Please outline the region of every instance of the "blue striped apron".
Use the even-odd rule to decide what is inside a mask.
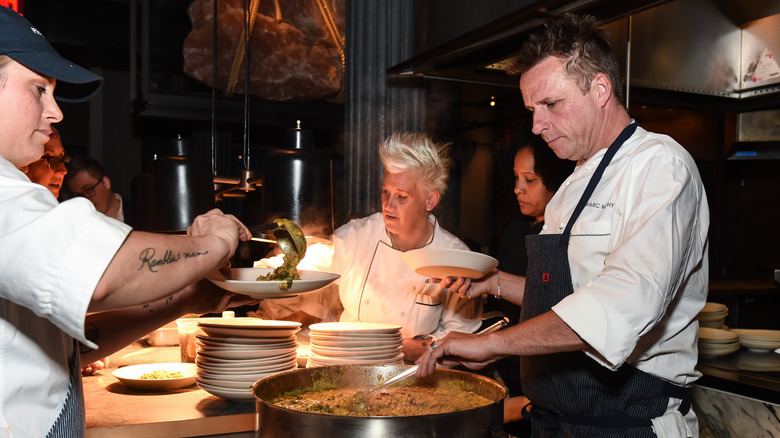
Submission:
[[[47,435],[50,438],[79,438],[85,436],[85,411],[78,343],[74,339],[73,351],[70,359],[68,363],[70,374],[70,381],[64,405],[55,423]]]

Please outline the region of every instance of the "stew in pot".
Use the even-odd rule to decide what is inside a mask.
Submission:
[[[297,390],[282,394],[269,402],[275,405],[299,411],[351,416],[409,416],[439,414],[467,410],[488,405],[494,402],[476,393],[458,388],[430,387],[415,385],[399,385],[382,389],[365,396],[365,409],[354,410],[354,400],[357,393],[371,388],[370,386],[336,389]]]

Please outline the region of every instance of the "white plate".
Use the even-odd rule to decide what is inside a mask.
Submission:
[[[705,342],[720,343],[727,343],[738,342],[739,338],[738,334],[728,330],[717,329],[713,328],[703,327],[699,327],[699,339],[700,343],[703,339]]]
[[[740,349],[738,342],[737,344],[719,347],[704,347],[699,344],[699,354],[703,356],[707,356],[712,357],[721,356],[730,354]]]
[[[200,328],[208,337],[222,337],[255,338],[274,338],[275,342],[279,342],[281,338],[288,338],[292,336],[300,330],[300,328],[288,328],[270,329],[254,330],[249,328],[233,327],[226,327],[204,326]]]
[[[152,391],[159,391],[183,388],[194,384],[197,365],[190,363],[158,363],[154,364],[147,364],[128,366],[119,368],[111,374],[128,387],[136,389]],[[170,372],[181,372],[184,377],[165,379],[139,379],[142,375],[157,370],[164,370]]]
[[[294,348],[298,346],[297,340],[285,340],[281,342],[272,342],[260,344],[250,344],[226,342],[222,342],[215,338],[198,338],[194,343],[201,348],[219,350],[227,349],[234,350],[265,350],[283,348]],[[271,338],[275,341],[279,338]]]
[[[297,369],[297,364],[294,365],[274,370],[269,372],[257,373],[250,375],[243,376],[227,375],[217,375],[206,373],[199,373],[196,378],[197,382],[224,388],[235,389],[242,389],[246,387],[251,387],[256,381],[268,376],[282,372]]]
[[[256,346],[259,348],[264,346],[275,345],[291,342],[295,342],[297,339],[294,335],[286,338],[247,337],[223,336],[210,336],[204,332],[196,334],[196,338],[201,341],[205,341],[215,343],[235,345],[246,346],[246,348],[251,348]]]
[[[349,348],[372,347],[394,347],[402,344],[402,338],[388,341],[378,341],[371,339],[348,341],[331,341],[327,340],[311,339],[310,345],[315,346],[321,346],[331,348]]]
[[[214,327],[239,328],[257,330],[288,329],[295,329],[300,327],[302,323],[294,321],[272,320],[250,317],[241,317],[237,318],[226,318],[218,320],[204,321],[198,321],[199,327]]]
[[[732,331],[738,333],[742,337],[758,340],[763,340],[769,342],[780,342],[780,330],[752,329],[732,329]]]
[[[211,359],[207,359],[203,356],[199,356],[195,359],[197,366],[206,368],[210,371],[215,371],[224,370],[229,372],[232,371],[240,371],[253,372],[280,365],[295,362],[297,357],[289,357],[279,358],[279,360],[269,361],[233,361],[225,363],[212,361]]]
[[[198,373],[205,373],[217,376],[242,376],[255,375],[280,370],[289,369],[296,366],[298,362],[296,357],[296,360],[259,367],[252,367],[230,368],[210,365],[202,363],[198,363]]]
[[[327,366],[334,365],[334,363],[330,363],[320,362],[316,360],[318,359],[308,358],[306,368],[323,366]],[[371,364],[394,365],[403,365],[404,363],[402,359],[395,361],[387,361],[369,362],[364,363],[366,364]],[[337,365],[341,363],[335,363]]]
[[[418,274],[431,278],[460,277],[476,279],[480,278],[498,266],[498,260],[490,256],[477,252],[453,249],[417,249],[404,252],[401,256],[402,260]]]
[[[254,402],[255,398],[250,387],[245,390],[238,390],[211,385],[201,382],[197,382],[198,386],[205,391],[216,396],[227,400],[239,402]]]
[[[378,334],[384,334],[393,335],[400,331],[401,326],[392,324],[359,322],[331,322],[327,323],[321,323],[311,324],[309,327],[311,335],[320,334],[331,334],[343,336],[352,335],[369,334],[373,335]]]
[[[321,354],[315,351],[311,351],[309,356],[315,356],[316,359],[339,361],[345,360],[354,361],[370,361],[374,362],[382,360],[397,360],[399,352],[395,351],[383,353],[359,354],[360,355],[341,356]]]
[[[333,332],[321,332],[316,330],[314,331],[310,331],[310,339],[316,339],[334,341],[359,341],[368,339],[375,340],[392,341],[402,339],[402,335],[399,331],[391,333],[382,333],[358,331],[352,332],[343,332],[336,334]]]
[[[403,360],[403,353],[399,353],[388,358],[375,359],[341,358],[323,357],[310,352],[309,359],[320,364],[334,365],[347,364],[387,364],[397,362]]]
[[[288,353],[283,355],[277,355],[259,358],[239,359],[233,359],[215,356],[207,352],[198,351],[196,361],[199,361],[203,363],[211,364],[216,366],[220,365],[235,366],[263,366],[272,363],[277,363],[289,359],[293,359],[297,354],[295,350],[293,350]]]
[[[706,302],[702,309],[699,313],[717,313],[728,312],[728,307],[724,304],[712,302]]]
[[[199,363],[198,366],[198,373],[206,373],[215,376],[223,376],[220,378],[229,378],[232,376],[241,376],[245,377],[249,375],[255,375],[281,371],[282,370],[287,370],[297,366],[298,362],[297,359],[293,361],[261,367],[246,367],[236,368],[214,367]]]
[[[300,280],[293,280],[292,285],[285,290],[281,287],[284,282],[276,281],[258,281],[257,278],[272,272],[273,268],[232,268],[228,278],[220,271],[213,271],[207,278],[213,283],[222,289],[260,299],[291,297],[303,293],[316,291],[330,284],[341,276],[337,274],[315,271],[299,270]]]
[[[232,360],[268,359],[280,356],[293,354],[296,352],[297,346],[292,347],[260,350],[236,349],[216,349],[202,348],[197,350],[198,354],[212,358]]]
[[[380,355],[394,355],[402,351],[402,346],[378,348],[374,347],[346,348],[331,348],[312,345],[310,351],[317,355],[331,357],[357,357],[365,355],[369,355],[373,356]]]

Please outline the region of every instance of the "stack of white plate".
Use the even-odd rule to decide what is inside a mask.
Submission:
[[[699,321],[700,327],[719,328],[724,328],[725,324],[725,319],[728,314],[728,307],[719,303],[707,302],[696,318]]]
[[[739,335],[740,345],[752,352],[761,353],[770,352],[779,348],[780,348],[780,331],[776,330],[748,329],[733,329],[731,330]]]
[[[392,365],[403,364],[402,342],[401,327],[397,325],[376,323],[345,322],[311,324],[310,328],[310,349],[307,367],[348,364],[383,364]]]
[[[698,349],[700,354],[704,356],[721,356],[726,355],[738,350],[740,348],[739,341],[739,335],[731,331],[713,328],[701,327],[699,331]]]
[[[256,318],[234,318],[215,321],[198,321],[199,329],[196,334],[197,354],[195,359],[197,367],[196,383],[204,390],[219,397],[234,401],[254,401],[251,386],[260,378],[298,367],[296,350],[298,345],[295,335],[300,329],[300,323],[287,321],[264,320]]]

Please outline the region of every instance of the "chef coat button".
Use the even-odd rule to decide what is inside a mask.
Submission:
[[[559,226],[559,229],[564,229],[566,225],[565,223],[561,223]]]
[[[545,224],[544,223],[542,230],[547,230],[548,226]]]
[[[570,180],[569,182],[568,180],[564,182],[564,184],[567,188],[570,184]]]

